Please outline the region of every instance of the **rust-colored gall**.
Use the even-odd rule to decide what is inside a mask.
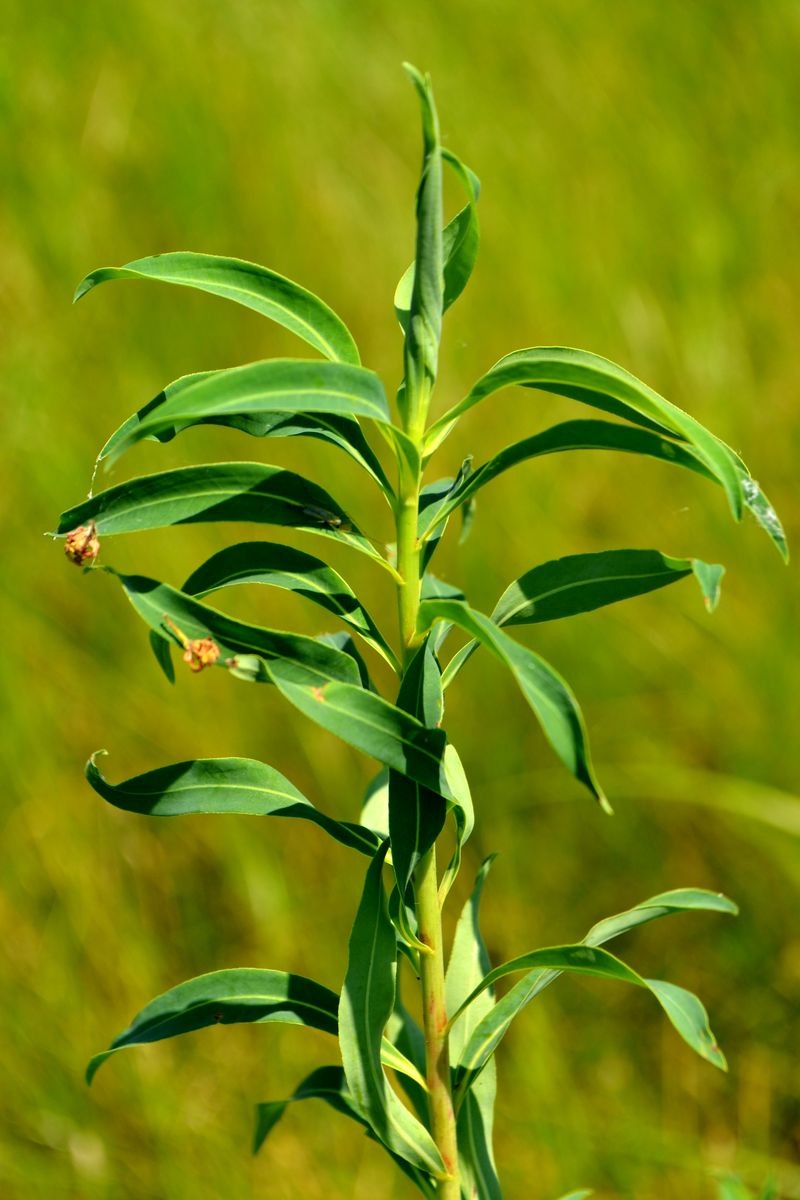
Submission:
[[[69,560],[79,566],[83,566],[88,562],[96,559],[100,550],[100,542],[94,520],[86,526],[80,526],[70,532],[66,535],[65,548],[65,554]]]

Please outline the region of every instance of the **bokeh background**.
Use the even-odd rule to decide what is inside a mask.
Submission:
[[[243,754],[271,761],[332,814],[353,819],[373,767],[259,690],[212,671],[168,685],[149,656],[145,632],[110,576],[82,577],[42,533],[87,492],[96,450],[121,420],[181,373],[307,350],[257,316],[219,300],[157,285],[115,285],[70,308],[72,288],[88,269],[182,247],[260,260],[320,293],[350,324],[366,361],[396,387],[402,354],[390,299],[411,254],[419,145],[417,104],[399,65],[406,58],[433,72],[446,142],[483,177],[482,252],[471,287],[447,319],[439,402],[454,401],[502,352],[532,344],[579,345],[616,359],[706,422],[745,455],[780,512],[796,549],[800,285],[800,5],[794,0],[706,0],[667,6],[644,0],[338,2],[334,0],[83,0],[79,5],[2,0],[0,28],[0,348],[3,397],[2,788],[0,1195],[101,1200],[411,1196],[377,1149],[327,1109],[312,1104],[287,1116],[257,1160],[248,1154],[253,1102],[285,1096],[306,1070],[332,1056],[324,1035],[292,1028],[216,1029],[120,1056],[86,1090],[82,1068],[151,996],[194,974],[231,965],[265,965],[305,972],[338,987],[363,864],[316,832],[240,817],[151,822],[106,808],[81,778],[88,753],[105,745],[112,780],[183,757]],[[783,1197],[800,1197],[797,998],[800,993],[797,582],[752,523],[734,527],[719,489],[664,467],[599,453],[528,464],[483,493],[471,541],[441,550],[437,569],[486,609],[522,570],[556,555],[631,544],[728,564],[722,606],[709,619],[691,582],[593,615],[520,633],[573,682],[617,816],[607,820],[557,767],[521,698],[493,662],[475,657],[450,703],[448,726],[468,768],[480,818],[458,894],[486,852],[500,851],[485,896],[485,931],[495,962],[530,947],[578,938],[593,921],[665,888],[693,884],[722,889],[742,904],[738,921],[706,916],[664,922],[626,940],[625,954],[643,973],[684,983],[704,996],[732,1067],[727,1077],[694,1059],[643,994],[564,979],[522,1017],[501,1050],[497,1150],[508,1197],[548,1200],[575,1186],[593,1186],[601,1200],[711,1200],[713,1170],[736,1170],[755,1186],[774,1167]],[[386,518],[347,459],[315,443],[252,442],[230,432],[194,431],[168,446],[138,446],[115,478],[199,460],[263,457],[321,480],[378,537],[390,536]],[[576,409],[557,399],[510,391],[478,410],[441,456],[444,474],[471,450],[476,460]],[[177,584],[212,550],[254,529],[207,526],[122,538],[105,544],[103,559]],[[268,591],[232,597],[231,610],[271,624],[319,631],[315,611]],[[336,563],[388,622],[395,612],[385,584],[344,552]]]

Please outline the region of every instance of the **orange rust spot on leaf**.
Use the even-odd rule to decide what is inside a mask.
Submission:
[[[324,687],[312,687],[312,694],[317,701],[321,702],[325,702],[324,691]]]

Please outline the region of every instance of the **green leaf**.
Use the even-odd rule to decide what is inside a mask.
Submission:
[[[154,655],[162,671],[169,682],[175,684],[175,671],[171,653],[171,643],[151,629],[149,636],[149,642]]]
[[[113,462],[134,444],[146,438],[154,438],[216,419],[223,421],[270,422],[279,414],[331,414],[345,418],[365,417],[389,424],[390,416],[383,386],[378,376],[364,368],[341,363],[283,359],[273,359],[183,378],[168,387],[160,403],[151,402],[146,413],[137,413],[104,449],[103,457]]]
[[[106,490],[63,513],[59,520],[57,536],[62,536],[78,526],[94,521],[100,537],[183,524],[228,521],[278,525],[323,535],[358,549],[386,567],[387,563],[325,490],[291,471],[261,463],[224,463],[189,467],[139,477]]]
[[[452,811],[455,823],[456,842],[453,854],[442,876],[439,887],[439,902],[442,906],[459,872],[463,846],[471,834],[474,826],[474,811],[469,786],[460,757],[452,744],[448,743],[445,749],[445,767],[453,802]]]
[[[462,1088],[469,1087],[469,1081],[477,1076],[491,1057],[514,1017],[536,996],[559,977],[559,970],[537,970],[528,974],[497,1002],[493,1010],[476,1027],[463,1050],[460,1060]],[[736,906],[724,896],[701,889],[677,889],[653,897],[622,913],[605,919],[594,925],[584,939],[585,945],[598,946],[639,926],[662,917],[685,911],[711,911],[733,914],[737,912]]]
[[[649,430],[598,420],[573,420],[559,424],[511,445],[472,472],[450,496],[437,514],[439,518],[447,517],[457,508],[472,503],[477,492],[500,475],[522,462],[552,453],[580,450],[613,450],[650,457],[688,469],[716,483],[721,482],[690,446]],[[744,505],[774,542],[784,559],[788,559],[788,550],[782,526],[771,504],[738,456],[734,455],[744,494]],[[432,521],[420,532],[423,536],[431,529]]]
[[[581,1190],[574,1191],[562,1197],[561,1200],[584,1200],[595,1193],[590,1189],[579,1189]]]
[[[153,1000],[137,1014],[127,1029],[114,1039],[109,1049],[93,1057],[87,1068],[86,1077],[89,1084],[104,1061],[121,1049],[153,1042],[219,1024],[276,1022],[309,1026],[336,1035],[338,997],[330,989],[302,976],[267,969],[241,968],[213,972],[182,983]]]
[[[450,600],[428,600],[421,603],[419,613],[419,628],[424,630],[436,620],[444,620],[459,626],[488,649],[508,667],[538,719],[547,738],[557,755],[574,776],[589,789],[606,811],[611,811],[592,768],[585,727],[579,707],[567,684],[555,670],[541,658],[506,635],[490,618],[461,602]]]
[[[476,383],[467,397],[448,411],[428,432],[427,445],[430,450],[440,442],[460,415],[491,394],[504,387],[518,385],[565,395],[659,433],[685,441],[694,448],[700,460],[725,488],[735,518],[740,519],[744,501],[740,462],[734,453],[692,417],[660,396],[630,373],[602,357],[584,351],[568,348],[539,347],[522,350],[506,356]]]
[[[382,839],[363,826],[335,820],[315,808],[290,781],[274,768],[255,760],[236,758],[206,759],[180,762],[136,776],[116,785],[110,784],[97,769],[95,753],[86,765],[85,774],[89,783],[98,794],[117,808],[146,815],[164,817],[187,814],[234,813],[258,816],[277,816],[302,819],[315,823],[339,842],[372,857],[380,845]]]
[[[446,818],[446,802],[441,794],[426,788],[400,772],[392,770],[389,774],[389,829],[394,873],[400,897],[404,896],[417,865],[434,843],[442,829]],[[443,713],[441,675],[430,641],[427,637],[415,654],[404,675],[397,700],[398,708],[418,718],[427,728],[434,729],[440,725]]]
[[[417,231],[414,275],[409,306],[404,347],[404,392],[398,398],[404,428],[408,428],[408,417],[412,415],[410,407],[418,404],[421,397],[429,396],[436,377],[444,296],[442,226],[442,169],[438,122],[430,81],[408,64],[404,65],[417,90],[421,105],[424,149],[421,178],[417,193],[416,208]]]
[[[380,772],[370,781],[365,792],[359,819],[360,823],[373,831],[383,839],[388,838],[389,834],[388,815],[388,785],[389,773],[386,768],[382,768]]]
[[[491,1061],[465,1098],[458,1111],[458,1143],[462,1184],[468,1196],[474,1196],[482,1200],[502,1200],[492,1145],[492,1137],[496,1091],[496,1065]],[[479,926],[478,913],[483,885],[494,855],[484,861],[478,872],[472,894],[462,910],[455,931],[445,979],[447,1013],[453,1015],[490,969],[489,959]],[[494,997],[490,988],[478,997],[451,1031],[449,1041],[452,1061],[458,1063],[464,1045],[472,1029],[494,1006]]]
[[[447,506],[448,499],[471,473],[471,454],[463,462],[458,474],[455,478],[445,478],[426,485],[422,488],[420,493],[418,523],[418,536],[422,541],[424,529],[428,530],[424,540],[420,563],[421,569],[424,573],[447,526],[447,516],[438,519],[437,514]]]
[[[327,359],[358,365],[360,359],[351,335],[339,317],[315,295],[286,278],[261,266],[233,258],[187,252],[177,252],[157,255],[133,261],[119,268],[101,268],[87,275],[78,286],[74,298],[75,302],[98,284],[111,280],[150,280],[190,287],[232,300],[261,314],[294,333],[317,350]]]
[[[334,681],[317,688],[299,682],[285,665],[272,660],[268,666],[269,677],[287,699],[314,722],[385,765],[406,775],[455,804],[459,802],[452,789],[445,734],[440,730],[429,730],[419,721],[382,698],[362,688]]]
[[[296,681],[316,689],[336,680],[351,684],[360,682],[357,667],[350,656],[314,638],[253,625],[231,618],[169,586],[141,576],[120,576],[119,579],[132,605],[154,632],[171,641],[177,641],[176,629],[188,639],[212,638],[221,650],[219,665],[228,666],[237,655],[255,655],[266,662],[283,662],[285,671]]]
[[[253,415],[231,414],[202,417],[185,424],[171,425],[153,433],[140,435],[165,444],[184,429],[200,425],[213,425],[235,429],[255,437],[283,437],[306,436],[330,443],[345,451],[377,481],[386,497],[391,500],[394,493],[379,460],[367,441],[356,419],[328,413],[317,414],[276,411]],[[115,457],[119,446],[131,439],[139,440],[138,428],[157,412],[162,404],[171,401],[183,391],[224,372],[202,372],[182,377],[169,384],[155,397],[124,422],[109,438],[98,455],[98,463]]]
[[[569,556],[541,564],[514,581],[501,596],[490,617],[499,626],[531,624],[577,615],[661,588],[694,573],[701,589],[707,610],[712,613],[718,604],[724,567],[705,563],[700,560],[671,558],[653,550],[624,549]],[[479,644],[473,640],[458,651],[444,671],[443,686],[448,687]]]
[[[311,1099],[320,1099],[338,1112],[349,1117],[363,1126],[368,1127],[353,1102],[347,1087],[343,1070],[338,1066],[323,1066],[312,1071],[286,1100],[257,1104],[256,1109],[256,1127],[254,1132],[253,1153],[258,1153],[269,1134],[284,1114],[287,1107],[294,1102]]]
[[[182,591],[190,595],[204,597],[222,588],[246,584],[268,585],[295,592],[332,613],[351,627],[398,672],[400,664],[375,624],[350,587],[340,575],[320,559],[288,546],[260,541],[237,544],[226,548],[205,561],[184,583]]]
[[[584,942],[577,945],[550,947],[524,954],[490,971],[451,1019],[453,1023],[483,991],[508,974],[520,971],[549,970],[586,974],[618,982],[625,982],[649,990],[659,1002],[673,1025],[690,1047],[703,1058],[722,1069],[726,1069],[725,1059],[709,1027],[707,1014],[698,998],[684,989],[663,981],[645,979],[626,964],[608,952]]]
[[[442,234],[443,272],[443,311],[447,310],[458,298],[466,286],[474,268],[479,244],[479,231],[477,213],[477,203],[480,192],[480,182],[477,176],[450,151],[442,148],[442,160],[451,165],[462,182],[469,198],[468,202],[445,227]],[[414,285],[416,262],[410,264],[398,284],[394,299],[395,311],[404,334],[407,333],[410,308]]]
[[[350,937],[348,966],[343,987],[339,1011],[339,1040],[347,1083],[356,1105],[384,1145],[417,1168],[438,1177],[444,1175],[444,1167],[438,1151],[429,1133],[402,1103],[387,1081],[380,1062],[381,1039],[394,1008],[396,981],[396,935],[388,914],[381,874],[388,843],[384,844],[368,867],[364,890]]]

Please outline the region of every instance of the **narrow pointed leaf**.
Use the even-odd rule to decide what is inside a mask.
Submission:
[[[182,588],[185,593],[203,598],[218,590],[236,585],[253,584],[268,585],[292,591],[320,606],[349,625],[397,670],[398,666],[396,658],[375,624],[345,580],[322,560],[292,547],[262,541],[242,543],[225,548],[207,560],[187,579]]]
[[[347,1083],[356,1105],[380,1140],[392,1151],[419,1169],[438,1176],[443,1175],[443,1163],[430,1134],[402,1103],[387,1082],[380,1060],[381,1040],[394,1007],[396,982],[396,935],[388,914],[381,873],[387,847],[385,843],[368,868],[364,890],[350,937],[348,966],[342,992],[339,1013],[339,1040]]]
[[[436,377],[444,294],[442,232],[442,168],[438,121],[430,81],[406,63],[406,69],[417,91],[421,103],[424,152],[421,178],[417,193],[416,208],[417,227],[414,277],[411,291],[404,346],[404,378],[406,386],[402,396],[398,398],[405,428],[408,403],[413,402],[421,395],[429,394]]]
[[[361,465],[379,484],[386,497],[391,499],[393,491],[379,460],[367,441],[356,419],[329,413],[290,412],[280,411],[241,414],[210,415],[184,423],[171,424],[147,434],[139,434],[140,427],[157,414],[163,404],[174,401],[181,392],[217,375],[225,375],[223,371],[197,373],[182,377],[166,386],[159,394],[126,420],[108,439],[98,455],[98,463],[114,459],[121,446],[144,437],[163,443],[171,442],[183,429],[201,425],[212,425],[235,429],[253,437],[284,437],[307,436],[336,445]]]
[[[544,948],[520,956],[490,971],[452,1019],[453,1023],[483,991],[508,974],[520,971],[551,970],[591,975],[613,981],[628,983],[649,990],[655,997],[680,1035],[696,1053],[721,1069],[726,1069],[725,1059],[709,1027],[707,1014],[697,997],[684,989],[663,981],[645,979],[626,964],[607,951],[583,943],[576,945]]]
[[[419,721],[382,698],[360,687],[334,682],[317,687],[298,682],[296,674],[284,664],[273,660],[267,665],[270,679],[291,703],[317,724],[390,768],[397,770],[443,796],[452,803],[457,803],[449,781],[445,734],[440,730],[429,730]]]
[[[452,813],[454,818],[456,835],[456,845],[452,856],[442,875],[439,887],[439,902],[442,906],[460,870],[463,846],[470,836],[474,827],[474,808],[467,778],[460,758],[452,743],[448,743],[445,752],[445,765],[452,798]]]
[[[169,641],[176,641],[176,628],[188,639],[213,638],[220,650],[219,664],[226,666],[238,655],[256,655],[265,662],[282,662],[286,673],[296,681],[317,688],[336,680],[350,684],[359,683],[358,668],[351,657],[317,639],[249,624],[229,617],[168,585],[140,576],[118,576],[130,602],[153,631]]]
[[[397,771],[389,771],[389,828],[393,867],[399,895],[404,897],[417,864],[435,842],[444,825],[447,808],[444,796],[427,788]],[[416,717],[428,728],[435,729],[441,724],[443,709],[441,675],[430,641],[426,639],[416,652],[404,675],[397,700],[398,707]]]
[[[531,1000],[559,977],[560,971],[539,969],[529,973],[498,1001],[490,1014],[480,1022],[471,1035],[461,1055],[460,1063],[464,1088],[478,1075],[493,1053],[515,1016],[524,1009]],[[585,945],[598,946],[653,920],[685,911],[709,911],[733,914],[737,912],[736,906],[725,896],[702,889],[677,889],[653,897],[622,913],[605,919],[594,925],[584,939]]]
[[[442,160],[453,167],[464,185],[469,201],[444,228],[442,236],[443,270],[443,311],[447,310],[462,293],[472,273],[476,261],[479,243],[479,231],[477,213],[477,202],[480,192],[480,182],[477,176],[451,152],[442,147]],[[394,302],[397,316],[403,332],[407,333],[410,307],[414,284],[416,263],[412,262],[397,285]]]
[[[562,1197],[561,1200],[588,1200],[586,1199],[595,1193],[590,1189],[583,1189],[574,1191]]]
[[[284,1114],[287,1107],[294,1102],[312,1099],[320,1099],[337,1111],[366,1127],[366,1123],[354,1104],[348,1089],[342,1068],[338,1066],[323,1066],[312,1071],[286,1100],[257,1104],[256,1109],[256,1127],[254,1132],[253,1153],[258,1153],[269,1134]]]
[[[233,258],[188,252],[176,252],[157,255],[133,261],[119,268],[100,268],[87,275],[77,287],[75,302],[100,283],[111,280],[150,280],[189,287],[232,300],[261,314],[294,333],[330,360],[358,365],[359,355],[351,335],[339,317],[319,298],[290,280],[262,266]]]
[[[495,1063],[490,1061],[465,1098],[458,1112],[458,1141],[461,1175],[467,1194],[482,1200],[502,1200],[494,1157],[492,1140],[496,1086]],[[494,856],[484,861],[478,873],[472,894],[462,910],[456,927],[446,974],[446,1007],[449,1015],[454,1014],[490,969],[490,963],[479,925],[479,906],[483,885]],[[494,1006],[494,997],[491,989],[486,989],[470,1006],[452,1029],[449,1036],[451,1060],[456,1063],[473,1028]]]
[[[437,620],[444,620],[459,626],[487,648],[508,667],[538,719],[547,738],[557,755],[574,776],[589,789],[606,810],[608,804],[594,773],[588,747],[588,741],[582,715],[575,699],[567,684],[555,670],[541,658],[509,637],[490,618],[461,602],[450,600],[428,600],[421,603],[419,614],[419,628],[424,629]]]
[[[109,783],[97,768],[95,754],[86,765],[86,778],[94,790],[112,805],[126,811],[161,817],[191,814],[239,814],[296,818],[313,822],[339,842],[372,857],[380,845],[381,839],[365,826],[338,821],[319,811],[293,784],[274,768],[255,760],[237,758],[205,759],[175,763],[137,776],[115,785]]]
[[[95,1056],[88,1065],[86,1076],[89,1084],[103,1062],[121,1049],[153,1042],[219,1024],[274,1022],[305,1025],[336,1035],[338,996],[329,989],[302,976],[267,969],[242,968],[212,972],[178,985],[150,1002],[112,1043],[109,1049]]]
[[[477,382],[467,397],[450,410],[429,429],[428,443],[431,448],[446,435],[456,418],[483,399],[502,388],[515,384],[568,396],[588,405],[624,418],[645,428],[685,441],[694,448],[699,458],[724,487],[736,519],[741,516],[744,498],[739,461],[733,452],[691,416],[665,399],[624,369],[599,356],[570,348],[537,347],[516,352],[503,358]]]
[[[106,490],[63,513],[59,520],[57,535],[62,536],[79,526],[94,520],[100,537],[182,524],[230,521],[277,525],[324,535],[358,549],[386,567],[385,561],[326,491],[297,474],[279,467],[256,463],[222,463],[190,467],[139,477]]]
[[[707,611],[713,612],[718,604],[724,567],[699,560],[670,558],[657,551],[633,549],[569,556],[538,565],[508,586],[492,612],[491,619],[499,626],[537,623],[572,616],[655,590],[694,574],[700,587]],[[460,649],[448,664],[443,676],[443,687],[448,687],[480,643],[473,640]]]
[[[139,440],[154,438],[215,419],[223,423],[234,421],[265,422],[275,419],[276,414],[331,414],[349,419],[363,417],[386,423],[391,420],[383,386],[377,375],[363,368],[334,362],[317,362],[305,360],[273,359],[185,378],[172,385],[160,403],[153,403],[113,439],[113,445],[105,447],[103,456],[112,462]]]
[[[426,485],[421,489],[418,522],[418,536],[422,538],[424,529],[428,531],[425,535],[421,558],[421,570],[425,572],[447,526],[448,519],[446,515],[440,518],[438,514],[447,507],[449,497],[460,488],[464,480],[470,476],[472,457],[468,456],[463,462],[458,474],[455,478],[445,478]]]
[[[719,484],[721,480],[705,464],[690,445],[652,431],[632,426],[591,419],[563,422],[511,445],[472,472],[448,498],[437,514],[440,519],[449,516],[456,508],[473,503],[477,492],[497,477],[520,463],[548,454],[580,450],[611,450],[646,456],[687,469]],[[784,559],[788,559],[788,551],[784,532],[777,514],[757,482],[753,480],[741,459],[733,455],[742,485],[745,507],[773,541]],[[430,520],[420,533],[426,534],[433,524]]]

